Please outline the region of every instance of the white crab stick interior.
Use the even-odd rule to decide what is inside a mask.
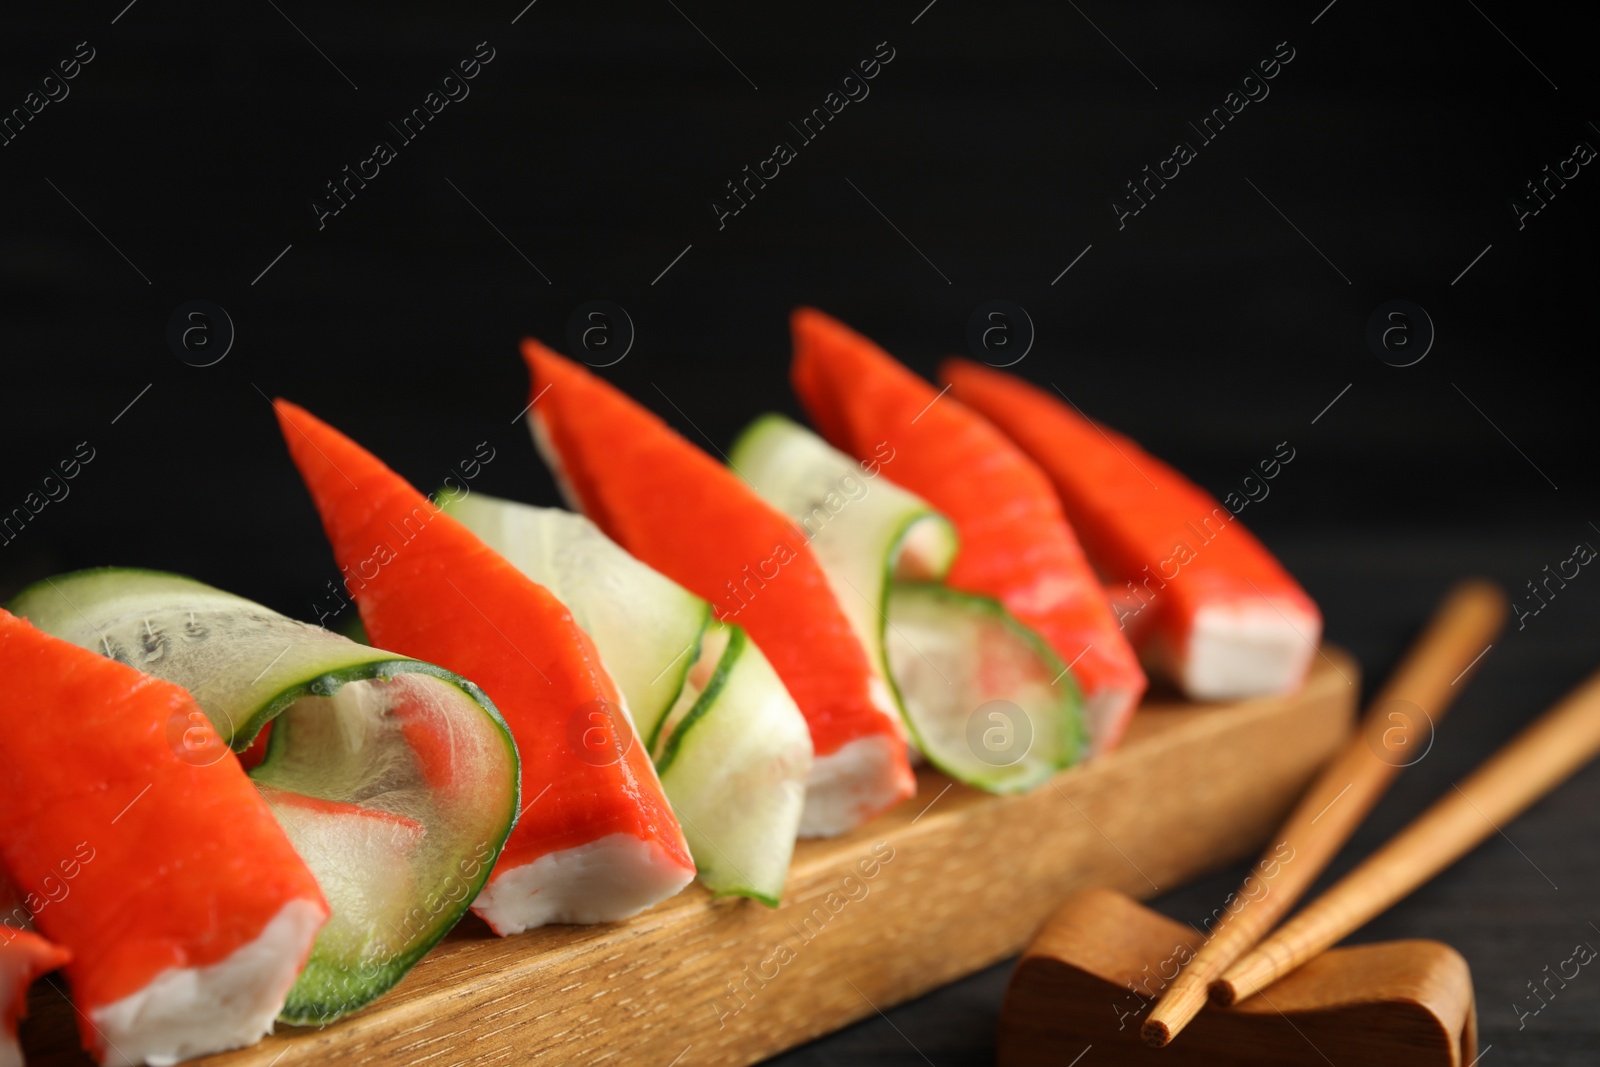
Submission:
[[[273,1023],[310,952],[312,942],[325,917],[318,901],[296,900],[286,904],[257,937],[214,965],[195,968],[174,968],[161,972],[145,988],[116,1002],[90,1010],[89,1017],[105,1041],[99,1058],[106,1067],[129,1067],[143,1063],[163,1067],[197,1056],[243,1047],[272,1032]]]
[[[1321,620],[1298,609],[1295,605],[1253,598],[1245,601],[1209,605],[1196,612],[1185,653],[1174,672],[1187,695],[1198,700],[1227,700],[1286,692],[1301,684],[1320,637]]]
[[[681,891],[694,878],[694,871],[656,845],[628,834],[614,833],[576,847],[547,854],[531,863],[495,873],[474,902],[473,909],[502,937],[550,923],[589,924],[624,920]]]
[[[891,769],[903,759],[899,748],[883,735],[865,737],[848,743],[830,754],[814,756],[799,832],[801,838],[835,836],[859,825],[873,814],[882,810],[898,797],[900,776]]]
[[[1136,709],[1140,693],[1133,690],[1117,688],[1105,688],[1084,695],[1083,706],[1084,725],[1088,733],[1088,756],[1111,751],[1119,744]]]

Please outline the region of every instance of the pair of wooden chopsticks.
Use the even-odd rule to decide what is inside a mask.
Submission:
[[[1370,706],[1362,726],[1345,751],[1320,776],[1273,839],[1272,857],[1279,857],[1279,841],[1292,847],[1292,862],[1274,864],[1268,891],[1222,919],[1211,939],[1175,979],[1143,1025],[1142,1036],[1151,1045],[1164,1046],[1193,1019],[1209,998],[1227,1005],[1254,994],[1342,939],[1440,872],[1600,753],[1600,674],[1596,674],[1530,726],[1394,838],[1266,940],[1256,944],[1293,905],[1342,846],[1401,768],[1419,758],[1435,724],[1444,714],[1506,618],[1506,597],[1494,584],[1475,580],[1459,584],[1441,605],[1425,631]]]

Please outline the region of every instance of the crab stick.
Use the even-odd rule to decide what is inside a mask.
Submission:
[[[1146,679],[1113,614],[1044,473],[988,421],[901,365],[874,343],[819,311],[799,308],[791,318],[795,353],[790,376],[804,408],[826,440],[860,460],[876,455],[886,477],[928,501],[954,523],[961,545],[947,579],[950,587],[996,598],[1022,623],[1039,634],[1070,667],[1083,692],[1091,744],[1097,753],[1115,746],[1146,687]]]
[[[554,594],[526,576],[356,443],[295,405],[279,399],[275,405],[286,442],[310,492],[341,568],[360,577],[353,590],[366,630],[375,644],[440,665],[474,680],[495,703],[512,731],[521,759],[522,813],[473,909],[503,936],[552,922],[591,923],[623,919],[675,894],[695,877],[695,866],[644,745],[636,742],[626,705],[589,638]]]
[[[1152,668],[1173,679],[1189,697],[1201,700],[1236,699],[1291,690],[1303,681],[1322,629],[1317,605],[1230,509],[1130,439],[1092,421],[1056,397],[1016,377],[965,360],[949,360],[941,370],[953,396],[994,422],[1050,476],[1067,514],[1107,582],[1119,618]]]
[[[678,435],[657,416],[584,369],[529,338],[522,347],[531,372],[534,401],[528,415],[535,440],[571,503],[635,556],[711,603],[718,618],[742,626],[761,648],[806,719],[815,752],[799,834],[823,837],[841,833],[914,794],[915,784],[898,712],[802,530],[763,500],[732,471]]]
[[[206,723],[195,701],[181,688],[47,634],[0,610],[0,670],[8,680],[0,705],[7,755],[0,762],[0,865],[25,896],[40,933],[72,954],[66,969],[85,1044],[103,1065],[162,1064],[253,1043],[269,1031],[330,912],[315,879],[236,760],[194,761],[169,741],[170,722]]]

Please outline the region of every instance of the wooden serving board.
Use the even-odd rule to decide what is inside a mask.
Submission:
[[[1024,796],[989,796],[922,769],[917,797],[849,835],[798,846],[781,909],[741,900],[714,900],[697,885],[624,924],[548,927],[501,940],[470,916],[389,995],[361,1013],[320,1030],[288,1027],[250,1048],[197,1061],[209,1067],[284,1067],[341,1062],[397,1067],[409,1065],[618,1063],[681,1067],[750,1065],[1018,953],[1068,893],[1098,883],[1146,898],[1255,852],[1311,777],[1349,735],[1358,693],[1358,670],[1347,654],[1327,648],[1302,691],[1290,696],[1200,707],[1157,697],[1142,707],[1123,746]],[[37,1067],[87,1064],[59,974],[34,987],[22,1036],[29,1063]]]

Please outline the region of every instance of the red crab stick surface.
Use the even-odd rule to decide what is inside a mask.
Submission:
[[[1093,751],[1105,751],[1117,743],[1146,686],[1146,679],[1113,614],[1044,473],[989,422],[901,365],[875,344],[819,311],[799,308],[791,318],[795,352],[791,376],[797,394],[818,430],[836,447],[862,460],[886,441],[895,458],[884,470],[891,480],[922,497],[955,524],[961,545],[947,580],[951,587],[996,598],[1020,621],[1037,632],[1071,668],[1083,692]]]
[[[173,722],[192,732],[204,716],[186,690],[42,632],[0,609],[0,671],[8,680],[0,699],[0,728],[7,740],[0,766],[0,863],[28,902],[40,933],[72,953],[66,971],[86,1047],[104,1064],[166,1063],[252,1043],[269,1031],[330,912],[314,878],[236,760],[195,761],[171,741]]]
[[[632,554],[712,603],[719,617],[742,625],[766,655],[808,722],[815,754],[800,831],[802,837],[839,834],[915,793],[915,782],[893,700],[877,677],[803,532],[758,497],[735,473],[684,439],[651,412],[584,369],[529,338],[523,345],[535,398],[529,416],[536,440],[571,502]]]
[[[23,1060],[18,1041],[18,1020],[24,1015],[28,988],[36,978],[65,964],[71,958],[68,951],[28,931],[11,927],[0,921],[0,1067],[21,1067]],[[0,897],[4,897],[4,890],[0,888]]]
[[[590,923],[624,919],[681,890],[696,874],[689,851],[643,744],[636,743],[625,707],[593,644],[554,595],[529,579],[364,449],[299,407],[279,399],[275,404],[288,447],[316,505],[340,567],[359,578],[353,589],[364,625],[374,644],[446,667],[475,681],[492,699],[511,729],[521,759],[523,812],[473,909],[502,935],[553,922]]]
[[[967,361],[951,359],[941,370],[954,396],[998,425],[1047,473],[1095,565],[1105,574],[1118,614],[1148,663],[1178,683],[1189,697],[1205,700],[1239,698],[1290,690],[1302,682],[1321,633],[1321,617],[1316,605],[1262,544],[1217,500],[1128,438],[1096,424],[1058,398],[1011,375]]]

